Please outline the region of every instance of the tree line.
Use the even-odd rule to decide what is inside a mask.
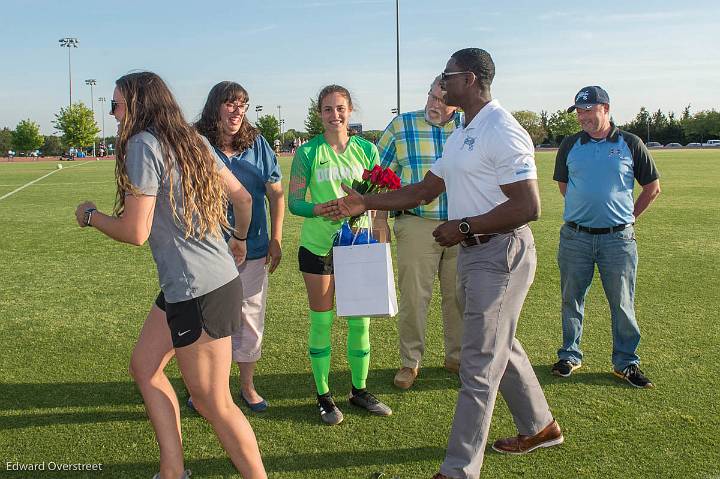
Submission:
[[[61,109],[52,123],[61,136],[41,135],[39,125],[29,119],[20,121],[13,131],[6,127],[0,130],[0,155],[5,155],[10,150],[27,155],[39,149],[44,156],[58,156],[72,148],[87,148],[101,141],[97,136],[100,132],[92,111],[82,101]],[[643,106],[633,120],[617,127],[635,134],[645,141],[654,141],[664,144],[673,142],[685,145],[692,142],[702,143],[710,139],[720,139],[720,113],[714,109],[691,113],[691,106],[687,105],[679,117],[674,112],[664,113],[660,109],[652,114]],[[561,110],[550,113],[544,110],[538,113],[526,109],[511,113],[527,131],[536,145],[558,146],[562,139],[581,130],[576,114]],[[290,145],[296,138],[306,140],[324,132],[315,100],[311,98],[304,124],[305,131],[289,129],[281,134],[279,120],[273,115],[259,116],[256,126],[271,145],[278,138],[285,145]],[[383,130],[366,130],[360,134],[370,141],[377,142]],[[105,142],[114,143],[115,137],[108,137]]]
[[[100,131],[95,120],[92,110],[85,106],[81,101],[61,109],[56,115],[53,124],[61,136],[51,135],[41,135],[39,124],[29,119],[21,120],[13,131],[6,127],[0,130],[0,155],[5,155],[11,150],[19,154],[29,155],[38,150],[45,156],[60,156],[71,148],[84,149],[99,143],[101,139],[97,136]],[[111,138],[114,143],[114,137]]]
[[[684,145],[691,142],[702,143],[710,139],[720,138],[720,112],[713,110],[705,110],[692,114],[690,104],[684,108],[679,119],[673,111],[666,114],[660,110],[651,113],[643,106],[634,119],[627,123],[616,125],[621,129],[635,134],[646,142],[651,141],[659,142],[664,145],[672,142]],[[560,110],[550,114],[546,110],[538,113],[526,110],[514,111],[513,115],[518,121],[529,133],[535,145],[558,146],[564,137],[574,134],[581,130],[576,114]]]

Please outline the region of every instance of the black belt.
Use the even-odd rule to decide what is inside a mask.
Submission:
[[[482,234],[478,234],[466,236],[465,239],[460,242],[461,245],[465,247],[476,246],[476,245],[488,243],[492,238],[506,234],[515,232],[516,233],[528,226],[526,223],[510,231],[504,233]]]
[[[566,225],[575,230],[580,231],[594,235],[614,233],[615,232],[621,231],[632,225],[632,223],[628,224],[624,224],[606,228],[594,228],[582,226],[572,222],[567,221]]]
[[[396,216],[406,215],[417,216],[418,216],[417,214],[409,210],[401,210],[403,211],[398,211],[396,212]]]
[[[498,234],[487,234],[485,235],[472,235],[467,237],[461,241],[461,245],[466,247],[475,246],[479,244],[484,244],[490,241],[494,237],[498,236]]]

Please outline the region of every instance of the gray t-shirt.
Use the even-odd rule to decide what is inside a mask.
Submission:
[[[160,285],[167,302],[175,303],[204,295],[226,284],[239,275],[224,239],[208,235],[203,240],[199,240],[191,236],[186,239],[184,229],[181,223],[175,220],[170,203],[169,190],[169,180],[165,171],[160,142],[150,132],[144,131],[129,138],[126,150],[126,169],[129,180],[143,195],[156,196],[153,221],[149,238],[150,247],[157,266]],[[172,170],[174,195],[178,218],[183,216],[182,189],[179,174],[176,168]],[[217,160],[219,170],[225,167],[208,143],[208,148]]]

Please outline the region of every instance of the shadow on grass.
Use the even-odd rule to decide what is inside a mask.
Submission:
[[[282,456],[264,455],[263,459],[266,470],[270,474],[278,472],[306,472],[308,477],[343,477],[349,479],[368,479],[376,469],[379,473],[384,466],[418,462],[418,460],[434,460],[439,464],[444,458],[445,450],[437,447],[420,447],[416,448],[400,448],[388,450],[344,451],[314,453],[294,454],[290,456]],[[148,478],[158,471],[158,462],[104,463],[102,472],[93,473],[90,475],[86,472],[65,472],[61,477],[94,477],[98,476],[130,478]],[[224,477],[239,477],[232,464],[227,458],[208,458],[186,461],[185,466],[194,472],[193,477],[204,477],[208,475],[220,475]],[[367,467],[369,472],[358,475],[347,475],[345,469]],[[36,471],[34,477],[57,477],[57,471]],[[21,473],[15,476],[9,471],[5,471],[9,477],[20,477]]]
[[[91,412],[68,412],[54,413],[28,414],[5,416],[0,416],[0,430],[6,430],[19,429],[31,427],[42,427],[51,425],[68,424],[93,424],[109,422],[147,421],[147,417],[144,411],[112,411],[108,412],[104,411],[93,411]]]
[[[616,377],[610,372],[585,372],[582,368],[572,373],[570,377],[565,378],[556,376],[551,374],[552,363],[545,365],[534,365],[533,367],[536,375],[541,385],[554,385],[558,384],[581,385],[611,387],[625,388],[630,387],[625,381]]]
[[[142,404],[142,398],[136,386],[131,380],[99,383],[84,382],[30,383],[0,383],[0,411],[51,408],[78,407],[97,407]],[[313,377],[308,373],[297,373],[293,374],[257,374],[254,381],[258,391],[271,402],[288,399],[299,399],[306,398],[314,406],[315,397]],[[457,377],[440,368],[424,368],[412,390],[416,391],[449,389],[455,390],[460,386]],[[396,369],[370,370],[367,387],[375,394],[392,394],[402,392],[392,384]],[[336,396],[341,397],[349,392],[351,385],[351,377],[349,371],[340,371],[330,374],[330,382]],[[182,378],[170,378],[171,383],[183,404],[187,394]],[[231,387],[237,404],[242,404],[239,394],[239,383],[236,372],[232,374]]]

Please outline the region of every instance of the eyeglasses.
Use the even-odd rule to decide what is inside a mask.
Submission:
[[[224,105],[226,109],[229,113],[234,113],[232,112],[238,111],[242,113],[246,112],[249,108],[250,104],[249,103],[245,103],[226,102]]]
[[[433,94],[431,90],[429,93],[428,91],[428,96],[429,100],[440,104],[444,106],[446,106],[444,99]]]
[[[112,115],[114,114],[117,107],[119,103],[124,103],[126,102],[122,101],[110,100],[111,106],[109,114]]]
[[[440,77],[441,80],[444,81],[448,79],[453,76],[458,75],[464,74],[473,73],[472,71],[460,71],[458,72],[441,72]]]

